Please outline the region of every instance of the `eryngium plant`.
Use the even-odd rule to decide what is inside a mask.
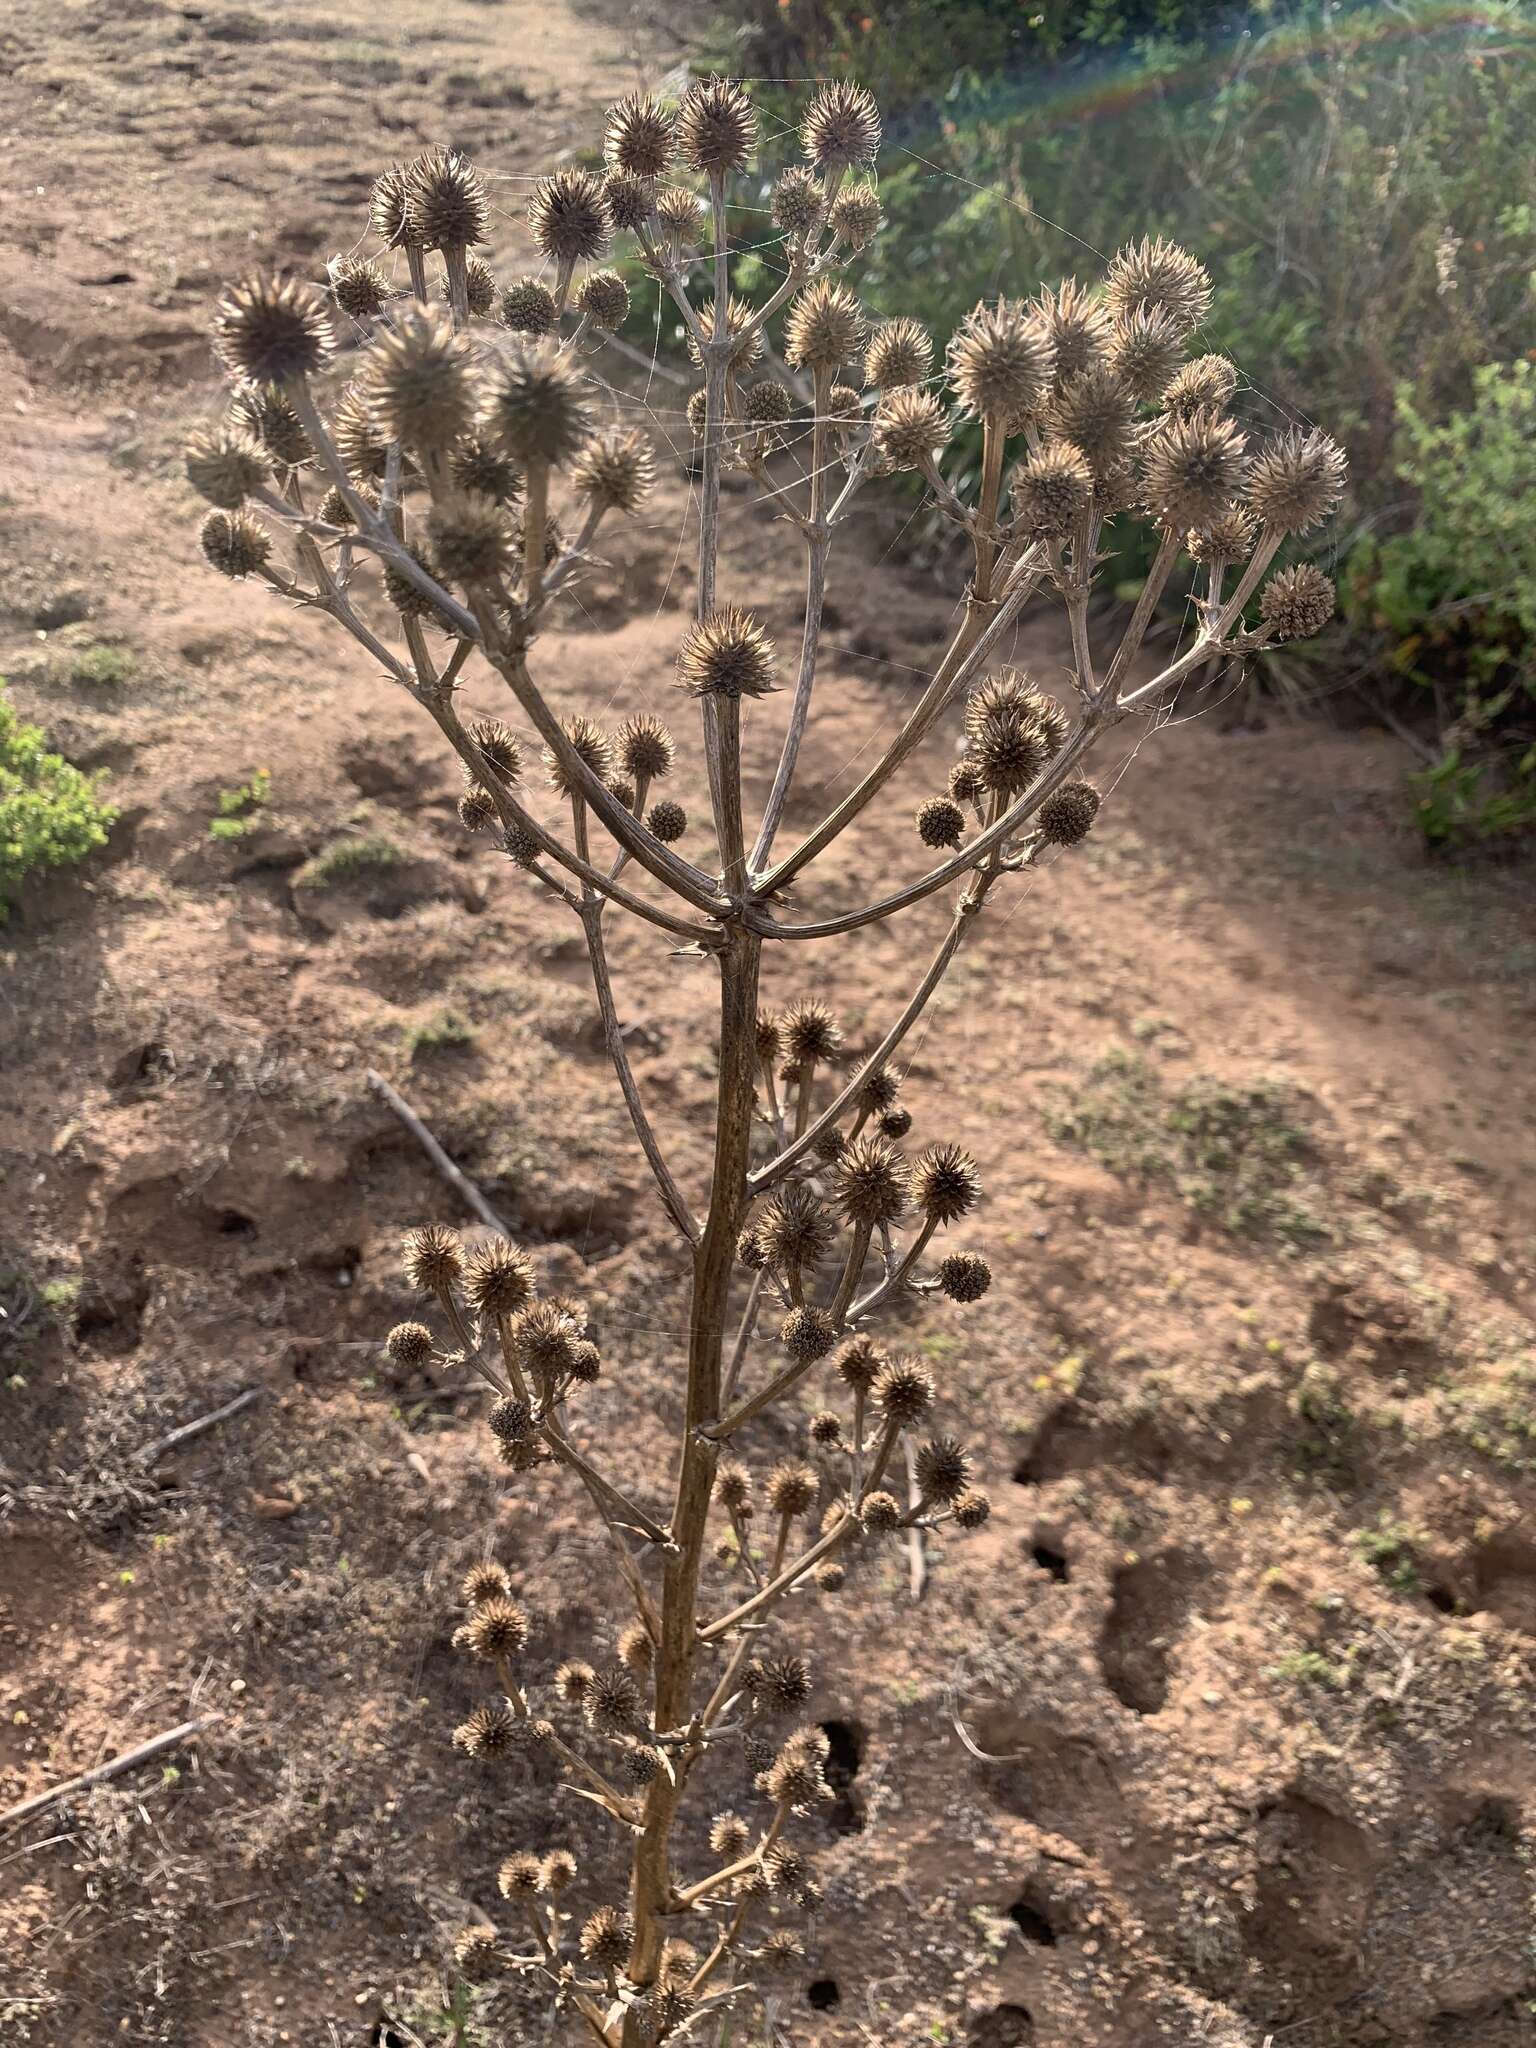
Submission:
[[[1242,618],[1283,540],[1321,522],[1340,498],[1344,460],[1323,433],[1284,432],[1255,449],[1231,412],[1234,366],[1190,351],[1211,297],[1202,265],[1161,240],[1124,248],[1097,284],[978,306],[960,321],[943,358],[911,319],[872,325],[844,273],[878,229],[876,105],[848,83],[817,92],[772,197],[783,281],[756,307],[730,292],[728,220],[758,145],[753,105],[739,84],[711,78],[671,107],[633,97],[611,111],[604,176],[566,168],[537,184],[527,214],[544,269],[502,285],[480,254],[491,216],[480,176],[461,156],[435,150],[378,177],[370,217],[382,256],[337,259],[324,282],[253,276],[226,291],[214,333],[235,387],[228,414],[188,450],[188,475],[211,504],[201,541],[212,566],[330,615],[422,707],[463,763],[465,828],[497,837],[516,885],[549,891],[582,925],[609,1057],[692,1286],[684,1397],[669,1507],[629,1498],[579,1441],[580,1394],[603,1370],[581,1303],[540,1293],[526,1252],[428,1225],[407,1241],[407,1273],[490,1391],[487,1429],[512,1473],[570,1476],[605,1529],[632,1609],[608,1645],[551,1670],[499,1564],[469,1572],[457,1640],[485,1672],[487,1696],[453,1736],[469,1759],[540,1745],[627,1850],[627,1881],[588,1891],[572,1854],[512,1853],[497,1876],[506,1911],[458,1940],[465,1973],[521,1972],[608,2048],[699,2034],[744,1999],[768,1965],[799,1953],[792,1915],[820,1897],[795,1821],[827,1797],[825,1736],[794,1721],[812,1690],[808,1666],[771,1633],[789,1598],[835,1594],[850,1554],[912,1528],[977,1529],[989,1513],[960,1442],[928,1431],[937,1391],[929,1370],[873,1335],[882,1313],[915,1294],[972,1304],[990,1285],[986,1259],[948,1237],[978,1202],[975,1164],[948,1142],[911,1152],[898,1078],[902,1044],[995,895],[1092,829],[1101,799],[1083,770],[1110,728],[1156,712],[1213,657],[1317,630],[1332,608],[1328,580],[1304,563],[1264,583],[1254,630]],[[587,717],[557,718],[537,681],[539,647],[605,534],[646,498],[656,458],[590,365],[628,298],[605,258],[617,240],[634,250],[674,304],[703,380],[688,413],[700,445],[697,603],[675,673],[710,790],[707,831],[659,790],[674,765],[674,737],[644,713],[608,732]],[[787,852],[777,846],[814,700],[829,558],[858,496],[875,479],[914,470],[964,536],[974,563],[954,637],[877,763]],[[641,919],[664,945],[706,956],[719,980],[718,1087],[712,1173],[703,1201],[679,1184],[630,1068],[604,942],[609,912]],[[769,1013],[758,998],[762,952],[859,929],[942,893],[954,904],[944,940],[872,1051],[847,1059],[832,1008],[812,995]],[[742,464],[804,543],[806,605],[783,714],[780,660],[743,590],[718,587],[721,477]],[[912,876],[850,910],[817,908],[817,867],[864,810],[915,796]],[[1108,656],[1090,644],[1089,610],[1106,524],[1150,518],[1160,537],[1144,590]],[[997,658],[1020,612],[1036,597],[1064,606],[1073,662],[1066,703]],[[1154,674],[1132,668],[1181,549],[1197,564],[1197,630]],[[754,1424],[814,1373],[827,1389],[802,1458],[751,1470]],[[945,789],[897,796],[897,776],[957,704],[964,737]],[[746,1763],[755,1811],[694,1825],[679,1822],[732,1749]],[[953,491],[940,465],[957,412],[980,419],[984,454],[973,503]],[[460,719],[456,691],[476,659],[493,671],[524,727]],[[741,736],[747,718],[783,729],[767,791],[743,786]],[[428,1363],[439,1339],[414,1321],[388,1333],[396,1360]]]

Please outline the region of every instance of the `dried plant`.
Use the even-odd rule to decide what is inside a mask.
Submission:
[[[851,1553],[914,1527],[978,1528],[989,1512],[959,1441],[927,1430],[938,1392],[929,1370],[870,1333],[904,1296],[980,1299],[992,1276],[978,1251],[944,1248],[981,1191],[973,1161],[947,1142],[911,1154],[898,1077],[901,1047],[997,891],[1091,831],[1101,799],[1082,771],[1101,737],[1126,718],[1151,718],[1212,656],[1315,630],[1332,608],[1327,579],[1304,565],[1267,583],[1255,632],[1242,617],[1283,540],[1318,523],[1339,499],[1344,461],[1324,434],[1286,432],[1255,450],[1228,410],[1237,376],[1221,358],[1185,360],[1211,296],[1201,264],[1163,241],[1123,249],[1098,285],[975,307],[957,327],[939,373],[930,336],[908,318],[872,328],[843,274],[879,226],[875,102],[845,82],[817,91],[772,198],[783,281],[755,308],[730,292],[730,196],[758,150],[754,107],[737,83],[709,78],[672,107],[633,97],[611,110],[604,176],[566,168],[536,184],[527,217],[546,269],[500,289],[479,254],[491,215],[478,173],[439,149],[378,177],[370,226],[410,280],[399,296],[382,260],[336,260],[323,288],[292,276],[247,278],[220,300],[214,333],[236,387],[228,414],[188,450],[188,475],[211,504],[201,538],[210,563],[334,618],[431,717],[464,766],[463,824],[496,835],[520,881],[566,903],[584,932],[607,1050],[692,1288],[671,1508],[648,1511],[577,1442],[581,1392],[603,1369],[581,1302],[542,1294],[524,1250],[427,1225],[407,1240],[406,1272],[491,1392],[487,1426],[511,1472],[562,1467],[605,1529],[632,1608],[612,1648],[550,1670],[500,1565],[470,1571],[456,1641],[485,1671],[489,1695],[453,1735],[468,1759],[538,1745],[629,1850],[628,1884],[594,1896],[571,1854],[513,1852],[498,1872],[506,1913],[458,1940],[463,1973],[521,1972],[608,2048],[712,2031],[798,1943],[788,1915],[820,1897],[794,1822],[826,1797],[827,1738],[795,1720],[812,1691],[808,1666],[770,1633],[789,1598],[835,1593]],[[614,731],[554,713],[536,678],[538,647],[606,531],[645,500],[656,459],[591,364],[628,302],[623,278],[601,264],[622,236],[673,301],[704,380],[688,411],[700,445],[697,609],[676,661],[709,780],[708,837],[660,789],[674,764],[674,737],[644,713]],[[776,848],[812,710],[832,545],[867,484],[915,470],[966,539],[974,564],[954,638],[876,765],[787,853]],[[702,1211],[673,1174],[620,1033],[604,931],[610,910],[712,963],[719,980],[718,1085],[712,1171]],[[943,891],[954,903],[944,940],[872,1052],[850,1062],[832,1009],[810,994],[769,1015],[758,1000],[761,955],[885,920]],[[719,588],[721,477],[742,465],[805,546],[806,606],[784,717],[773,703],[781,665],[746,592]],[[817,910],[817,868],[959,703],[965,737],[947,786],[916,803],[912,878],[849,910]],[[1090,644],[1090,606],[1105,524],[1132,515],[1154,520],[1161,537],[1146,585],[1107,659]],[[1062,603],[1072,645],[1071,703],[1058,703],[997,657],[1027,603]],[[680,1820],[722,1748],[746,1759],[761,1810],[713,1817],[708,1868],[682,1868]],[[1200,566],[1199,630],[1153,674],[1134,669],[1157,599],[1182,549]],[[753,1425],[813,1373],[829,1388],[803,1459],[749,1470]],[[477,656],[499,679],[542,753],[544,800],[526,731],[459,717],[456,688]],[[778,766],[749,832],[740,746],[746,717],[783,723]],[[955,406],[981,421],[984,454],[975,502],[962,502],[940,467]],[[439,1355],[426,1323],[392,1329],[389,1351],[408,1365]],[[891,1466],[906,1435],[915,1485],[894,1489]],[[360,353],[344,389],[332,391],[344,336]],[[278,567],[273,526],[292,537],[292,567]]]

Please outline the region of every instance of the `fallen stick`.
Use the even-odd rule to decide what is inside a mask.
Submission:
[[[421,1147],[442,1178],[454,1189],[469,1208],[494,1232],[510,1240],[514,1234],[497,1214],[481,1192],[454,1163],[436,1139],[399,1094],[378,1072],[370,1068],[366,1075],[368,1084],[395,1114]]]
[[[0,1828],[6,1827],[77,1793],[125,1773],[179,1745],[222,1718],[215,1713],[187,1721],[175,1728],[142,1743],[106,1764],[98,1766],[49,1790],[33,1795],[0,1814]]]
[[[139,1451],[136,1456],[139,1463],[149,1466],[174,1447],[203,1433],[231,1418],[258,1400],[262,1391],[259,1387],[246,1390],[218,1409],[178,1427]]]

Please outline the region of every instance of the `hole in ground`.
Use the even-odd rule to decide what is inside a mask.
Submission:
[[[215,1225],[218,1234],[245,1239],[256,1238],[257,1227],[253,1218],[233,1208],[218,1212]]]
[[[1050,1902],[1039,1886],[1031,1881],[1008,1909],[1008,1916],[1027,1941],[1040,1946],[1054,1947],[1058,1939],[1057,1929],[1052,1920]]]
[[[830,1823],[839,1833],[848,1834],[861,1831],[866,1823],[862,1804],[850,1789],[862,1763],[865,1739],[863,1728],[853,1721],[833,1719],[819,1724],[830,1745],[825,1767],[825,1777],[835,1795],[829,1814]]]
[[[836,1979],[825,1978],[813,1981],[807,1988],[807,2001],[813,2009],[820,2011],[829,2010],[837,2006],[840,2001],[840,1992]]]
[[[1034,1564],[1059,1583],[1066,1583],[1070,1577],[1070,1566],[1066,1555],[1045,1542],[1038,1542],[1032,1547],[1031,1554]]]
[[[1028,2048],[1035,2040],[1034,2024],[1028,2009],[1016,2004],[1002,2004],[980,2016],[973,2025],[968,2036],[968,2048]]]

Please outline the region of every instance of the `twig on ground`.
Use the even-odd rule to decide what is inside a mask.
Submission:
[[[477,1187],[452,1160],[440,1144],[400,1095],[382,1075],[370,1068],[366,1075],[368,1084],[393,1112],[416,1140],[440,1175],[485,1225],[500,1236],[511,1239],[514,1233]]]
[[[173,1448],[202,1434],[230,1419],[260,1399],[263,1389],[250,1387],[219,1408],[179,1426],[141,1449],[136,1455],[139,1463],[146,1466],[153,1464]]]
[[[4,1828],[75,1794],[117,1777],[180,1745],[220,1719],[220,1715],[210,1714],[189,1720],[170,1730],[148,1740],[107,1763],[96,1767],[50,1789],[31,1796],[0,1814],[0,1828]]]

